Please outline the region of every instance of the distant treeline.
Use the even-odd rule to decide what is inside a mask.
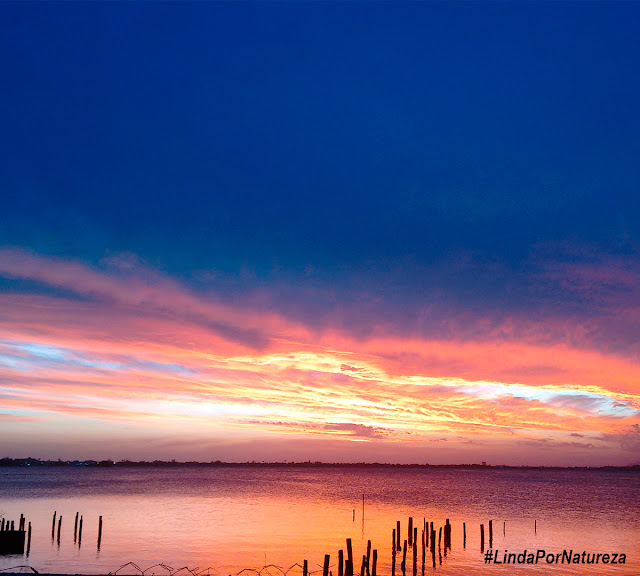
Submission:
[[[15,459],[11,458],[1,458],[0,467],[110,467],[114,466],[121,467],[207,467],[241,468],[251,467],[258,468],[374,468],[420,469],[432,468],[445,469],[489,469],[498,470],[507,469],[564,470],[582,470],[586,469],[605,471],[609,470],[640,471],[640,464],[629,466],[575,467],[545,466],[519,466],[480,464],[448,464],[432,465],[427,463],[423,464],[359,463],[326,463],[318,461],[296,462],[224,462],[220,461],[202,462],[193,461],[181,462],[175,460],[167,461],[158,460],[150,461],[139,461],[121,460],[116,462],[111,460],[94,461],[96,460],[73,461],[57,460],[42,460],[34,458]]]

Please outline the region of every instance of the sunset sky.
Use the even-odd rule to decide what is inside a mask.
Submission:
[[[0,3],[0,373],[0,457],[290,461],[589,465],[640,464],[640,3],[627,3],[25,3]]]

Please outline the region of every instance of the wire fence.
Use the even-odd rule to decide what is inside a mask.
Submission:
[[[246,568],[234,573],[227,573],[221,569],[212,567],[202,568],[191,568],[186,566],[176,569],[161,562],[144,569],[133,562],[127,562],[115,570],[107,573],[107,576],[221,576],[229,576],[288,576],[290,572],[302,571],[303,567],[298,562],[286,568],[272,564],[266,565],[259,568]],[[0,570],[1,573],[40,574],[38,570],[29,565],[18,565]],[[317,574],[322,572],[322,566],[317,570],[308,570],[309,575]]]

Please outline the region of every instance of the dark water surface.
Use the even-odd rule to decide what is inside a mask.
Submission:
[[[391,575],[391,534],[397,520],[402,520],[402,540],[407,537],[407,517],[412,516],[420,534],[424,518],[434,522],[436,533],[448,517],[452,525],[452,549],[441,559],[437,553],[435,569],[428,554],[424,574],[581,575],[614,574],[640,576],[640,473],[581,470],[495,470],[356,468],[115,468],[0,468],[0,515],[16,521],[23,512],[33,528],[30,556],[0,556],[0,570],[28,563],[40,572],[95,574],[114,571],[127,562],[134,562],[143,569],[158,563],[201,570],[210,567],[212,574],[234,574],[243,569],[275,564],[286,568],[307,558],[311,571],[321,570],[324,554],[331,554],[332,574],[337,575],[338,550],[352,538],[357,573],[369,538],[378,552],[378,575]],[[488,549],[488,521],[493,520],[493,550],[515,552],[544,550],[548,553],[567,551],[626,555],[626,565],[547,564],[542,560],[536,565],[485,565],[480,546],[480,524],[484,522]],[[63,516],[60,546],[50,537],[53,511]],[[73,531],[76,511],[84,516],[82,546],[74,544]],[[104,524],[101,550],[96,547],[98,516],[103,515]],[[407,575],[412,575],[412,553],[407,554]],[[463,521],[467,530],[466,548],[463,544]],[[298,576],[302,570],[294,569],[290,576]],[[361,495],[365,494],[364,519]],[[422,573],[419,552],[418,575]]]

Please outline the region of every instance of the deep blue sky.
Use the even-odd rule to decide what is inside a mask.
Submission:
[[[125,250],[171,274],[191,278],[195,270],[217,271],[232,278],[248,274],[247,284],[305,278],[346,295],[350,289],[384,295],[387,300],[417,298],[434,289],[498,306],[509,306],[505,285],[526,305],[533,268],[546,258],[571,258],[585,246],[607,255],[636,257],[640,227],[640,5],[633,3],[464,3],[56,3],[0,4],[1,133],[0,148],[0,244],[93,262]]]
[[[595,465],[637,463],[640,441],[640,2],[321,2],[3,2],[0,9],[0,434],[14,456],[89,458],[297,459],[414,461],[520,463]]]

